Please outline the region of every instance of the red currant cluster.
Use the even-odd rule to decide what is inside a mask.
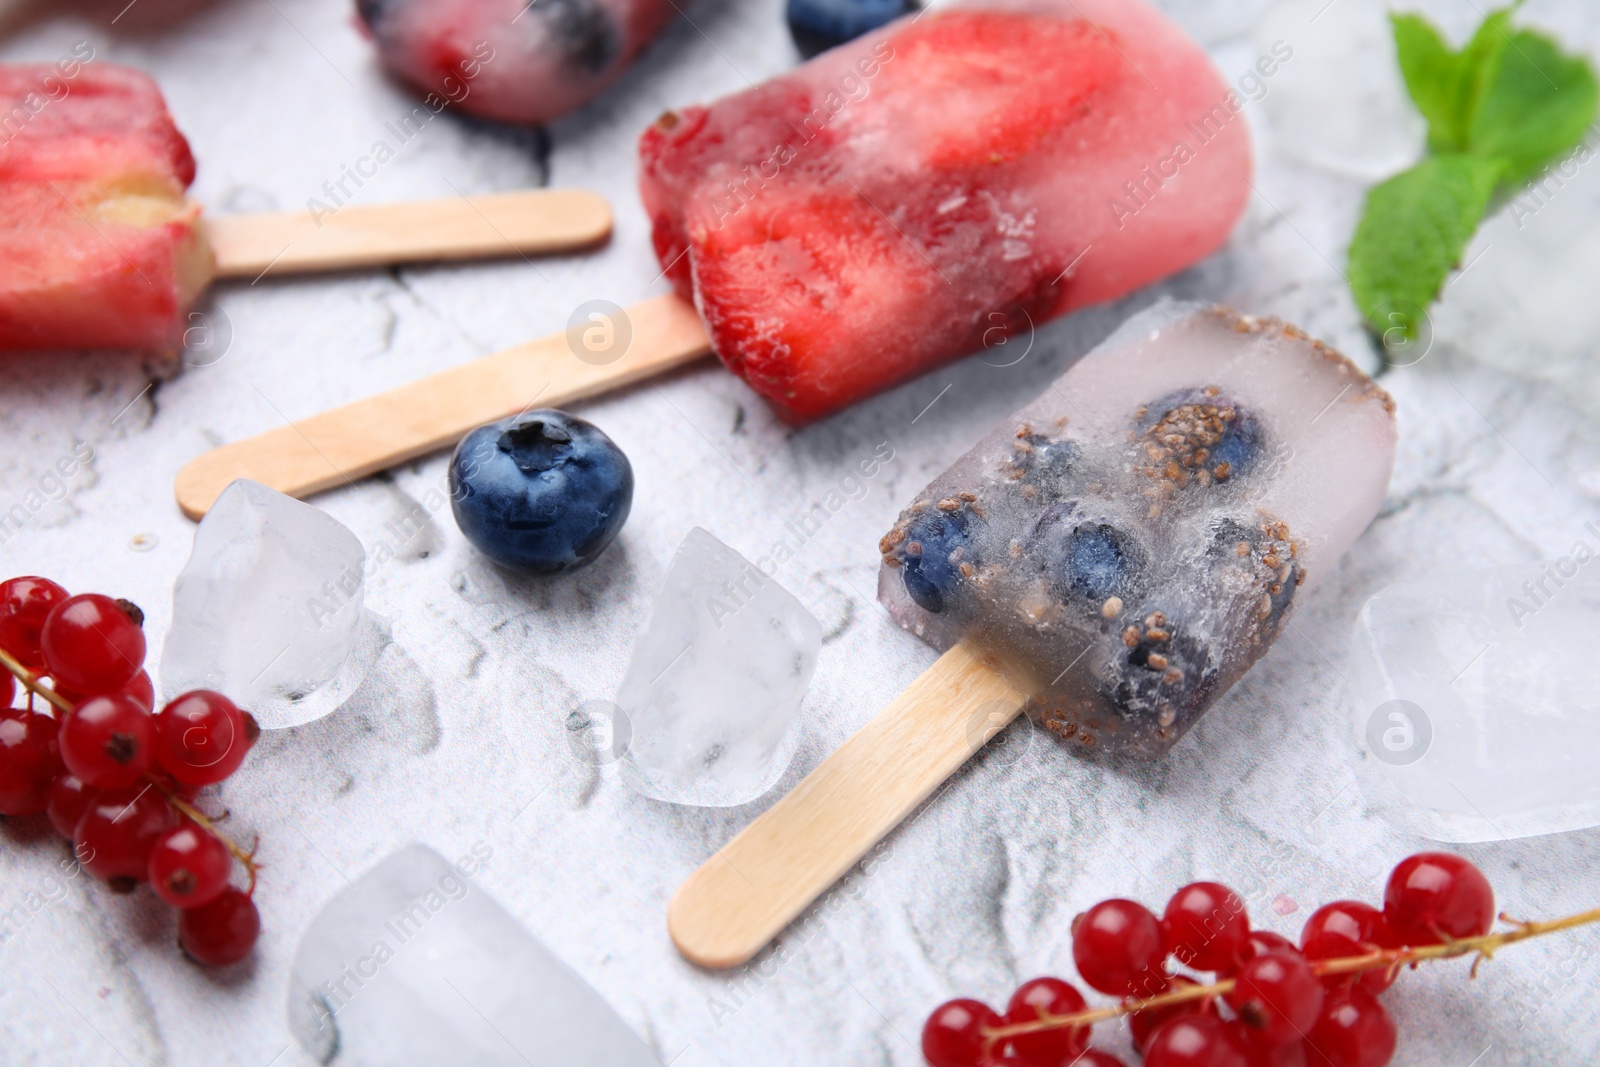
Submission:
[[[1473,864],[1449,853],[1423,853],[1404,859],[1390,874],[1382,910],[1357,901],[1335,901],[1316,910],[1304,925],[1299,946],[1276,933],[1251,929],[1242,899],[1226,886],[1204,881],[1183,887],[1170,899],[1161,918],[1130,899],[1103,900],[1073,920],[1073,958],[1082,981],[1100,992],[1125,998],[1118,1008],[1091,1013],[1077,989],[1056,977],[1035,978],[1016,990],[1003,1016],[975,999],[955,999],[935,1009],[923,1029],[922,1050],[931,1067],[1125,1067],[1118,1058],[1088,1046],[1092,1022],[1127,1013],[1133,1041],[1146,1067],[1383,1067],[1394,1056],[1397,1028],[1376,996],[1391,985],[1408,952],[1423,946],[1446,945],[1487,934],[1495,916],[1492,888]],[[1211,986],[1171,969],[1169,957],[1190,970],[1217,975]]]
[[[202,788],[222,782],[239,767],[259,733],[255,720],[219,693],[198,690],[179,697],[154,714],[154,688],[143,666],[146,651],[142,612],[132,603],[95,594],[72,596],[54,581],[22,576],[0,584],[0,738],[0,816],[45,814],[56,831],[72,842],[79,866],[121,894],[148,880],[157,895],[180,910],[179,941],[186,954],[203,965],[224,965],[245,958],[256,942],[261,922],[252,897],[256,867],[251,856],[239,850],[191,803]],[[248,891],[230,884],[235,856],[251,878]],[[28,698],[27,707],[14,707],[19,680]],[[35,698],[42,698],[48,711],[36,710]]]

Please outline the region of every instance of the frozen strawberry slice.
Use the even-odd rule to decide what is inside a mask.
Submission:
[[[177,347],[183,331],[183,313],[212,275],[212,258],[199,223],[199,208],[184,199],[195,173],[189,146],[170,118],[159,90],[147,74],[99,62],[93,65],[51,66],[0,66],[0,285],[0,348],[27,349],[122,347],[161,351]]]
[[[718,354],[791,421],[814,419],[1013,332],[1087,304],[1110,300],[1193,263],[1223,244],[1247,200],[1251,152],[1239,106],[1196,45],[1140,0],[991,0],[931,10],[820,56],[787,76],[716,102],[664,115],[641,139],[641,190],[661,265],[682,294],[696,301]]]
[[[912,22],[893,42],[894,60],[884,66],[879,86],[894,107],[894,135],[925,144],[925,163],[938,167],[995,165],[1033,153],[1093,108],[1094,95],[1126,73],[1111,32],[1078,18],[1043,17],[1018,11],[954,10],[941,17]]]

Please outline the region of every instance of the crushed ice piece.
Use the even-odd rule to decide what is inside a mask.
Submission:
[[[1381,0],[1288,0],[1273,7],[1262,20],[1255,34],[1256,47],[1265,56],[1282,57],[1286,45],[1293,53],[1279,65],[1262,99],[1274,144],[1296,158],[1328,170],[1371,180],[1386,178],[1418,161],[1423,153],[1427,125],[1410,100],[1399,66],[1386,3]]]
[[[702,528],[693,529],[678,548],[646,625],[641,629],[616,702],[629,719],[632,740],[622,766],[623,780],[638,793],[670,802],[698,806],[733,806],[754,800],[775,785],[793,758],[799,739],[799,710],[820,653],[822,627],[800,602],[773,579]]]
[[[1591,522],[1567,555],[1553,561],[1420,577],[1387,587],[1368,601],[1357,620],[1346,674],[1357,743],[1352,759],[1368,801],[1384,819],[1404,830],[1451,843],[1502,840],[1600,825],[1600,662],[1592,653],[1600,641],[1600,528]]]
[[[880,543],[879,597],[900,624],[941,650],[964,640],[993,656],[1031,698],[1029,714],[1073,746],[1150,758],[1167,750],[1272,645],[1301,595],[1328,572],[1375,516],[1387,491],[1396,439],[1392,400],[1343,356],[1284,323],[1196,305],[1164,302],[1132,318],[1035,401],[1005,421],[919,494]]]
[[[317,1062],[334,1067],[435,1067],[442,1064],[471,1064],[475,1067],[525,1067],[529,1064],[592,1065],[596,1067],[660,1067],[659,1061],[598,993],[471,881],[493,853],[481,843],[455,865],[427,846],[415,844],[394,853],[325,904],[302,937],[292,964],[288,1009],[290,1033]]]
[[[325,511],[243,478],[227,488],[197,528],[191,557],[175,582],[172,624],[165,642],[161,665],[162,690],[169,696],[195,689],[216,690],[251,712],[264,729],[291,727],[321,718],[338,708],[357,690],[381,650],[383,636],[363,607],[365,550],[354,534]]]

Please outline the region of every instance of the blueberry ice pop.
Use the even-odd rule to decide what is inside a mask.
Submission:
[[[942,650],[963,639],[999,655],[1033,695],[1028,708],[1043,726],[1077,745],[1148,757],[1165,752],[1270,646],[1310,583],[1347,549],[1376,513],[1386,490],[1394,446],[1393,408],[1385,392],[1340,355],[1280,323],[1225,312],[1168,306],[1136,318],[1040,399],[1000,426],[921,493],[882,541],[879,597],[900,624]]]
[[[674,940],[689,959],[711,966],[732,966],[753,954],[1022,709],[1073,749],[1151,759],[1167,751],[1269,648],[1296,607],[1375,517],[1387,490],[1397,440],[1392,400],[1342,355],[1286,324],[1217,308],[1162,303],[1130,320],[1029,405],[1004,421],[915,498],[881,542],[880,599],[899,623],[944,653],[905,693],[686,882],[668,912]]]

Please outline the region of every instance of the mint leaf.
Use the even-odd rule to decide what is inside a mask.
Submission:
[[[1432,24],[1419,15],[1391,13],[1391,22],[1399,63],[1409,93],[1429,125],[1429,145],[1444,150],[1459,148],[1460,128],[1457,112],[1456,87],[1461,59],[1448,45]]]
[[[1522,2],[1489,13],[1463,48],[1454,51],[1435,27],[1418,14],[1391,14],[1398,59],[1408,90],[1428,124],[1428,159],[1371,190],[1349,250],[1349,282],[1364,320],[1393,350],[1418,339],[1419,327],[1498,191],[1523,183],[1581,142],[1600,108],[1600,82],[1584,57],[1564,53],[1554,39],[1533,30],[1512,30],[1510,20]]]
[[[1496,76],[1475,117],[1469,135],[1470,151],[1507,160],[1506,182],[1521,184],[1551,161],[1566,154],[1583,138],[1600,104],[1600,84],[1585,58],[1564,54],[1554,40],[1528,29],[1511,34]]]
[[[1368,195],[1364,212],[1350,245],[1348,277],[1359,309],[1369,326],[1381,336],[1397,328],[1408,341],[1417,339],[1419,325],[1474,232],[1503,173],[1504,162],[1466,154],[1436,155],[1373,188]]]
[[[1509,42],[1509,20],[1515,8],[1503,8],[1488,15],[1463,50],[1453,51],[1433,25],[1419,15],[1390,15],[1399,61],[1408,91],[1429,123],[1428,148],[1435,153],[1471,151],[1471,138],[1480,109],[1498,75],[1503,55]]]
[[[1460,150],[1475,151],[1472,135],[1484,102],[1497,78],[1510,42],[1510,19],[1518,4],[1494,11],[1487,15],[1462,52],[1457,85]]]

